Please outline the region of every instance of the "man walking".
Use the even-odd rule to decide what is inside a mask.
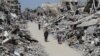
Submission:
[[[41,27],[40,22],[39,21],[38,28],[40,31]]]
[[[47,28],[44,33],[44,38],[45,42],[48,42],[48,33],[49,35]]]

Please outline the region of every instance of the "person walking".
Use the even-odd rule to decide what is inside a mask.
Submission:
[[[62,44],[61,37],[61,36],[58,32],[57,36],[58,44]]]
[[[41,27],[40,22],[39,21],[38,28],[40,31]]]
[[[62,31],[58,31],[60,32],[57,32],[57,36],[58,44],[62,44],[65,40],[65,37]]]
[[[47,29],[46,29],[44,33],[44,38],[45,42],[48,42],[48,35],[49,33]]]
[[[40,22],[38,25],[38,28],[40,31],[41,27]]]

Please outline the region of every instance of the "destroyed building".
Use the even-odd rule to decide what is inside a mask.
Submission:
[[[98,6],[100,3],[98,3],[98,0],[94,0],[96,2],[94,3],[93,4],[93,0],[88,0],[89,1],[85,4],[87,5],[83,7],[83,10],[87,10],[84,12],[90,12],[88,13],[84,13],[86,14],[79,12],[81,14],[76,15],[78,14],[72,15],[75,13],[72,13],[72,14],[68,12],[73,11],[74,11],[73,5],[74,6],[77,8],[74,9],[81,9],[77,7],[77,2],[77,0],[75,1],[76,0],[71,1],[73,0],[61,0],[61,3],[62,7],[65,7],[61,9],[64,9],[62,10],[66,9],[66,13],[64,14],[60,14],[63,16],[59,16],[55,18],[53,17],[48,17],[47,15],[47,17],[43,15],[46,18],[40,17],[42,16],[37,16],[38,18],[35,19],[41,19],[36,21],[40,22],[42,27],[44,28],[48,28],[50,30],[49,32],[53,34],[54,34],[55,38],[58,38],[56,37],[57,33],[61,32],[62,37],[62,39],[64,35],[64,39],[65,37],[67,41],[69,46],[73,48],[79,49],[80,50],[84,52],[86,54],[83,56],[100,56],[99,53],[100,55],[100,49],[99,51],[100,47],[100,22],[99,24],[100,20],[99,22],[100,18],[100,11],[96,10],[96,14],[94,11],[91,15],[90,11],[90,7],[91,9],[92,7],[91,11],[93,11],[100,6]],[[96,8],[93,8],[94,6],[94,4]],[[57,7],[56,9],[58,9]],[[43,11],[42,13],[44,13]],[[63,40],[62,42],[64,42]],[[50,7],[50,4],[49,5]],[[55,6],[54,7],[55,9]]]
[[[43,8],[43,9],[46,15],[50,16],[54,16],[54,17],[60,14],[61,14],[59,10],[60,6],[61,8],[60,4],[56,4],[47,3],[43,4],[42,5],[41,7]]]
[[[99,0],[88,0],[87,4],[84,10],[84,12],[86,12],[90,13],[92,9],[93,10],[94,10],[95,13],[99,4]]]
[[[68,10],[74,10],[72,8],[73,5],[74,7],[73,8],[75,8],[78,3],[78,0],[60,0],[62,6],[66,8]]]
[[[38,55],[43,56],[48,56],[44,50],[41,44],[37,42],[39,41],[35,40],[35,43],[33,38],[33,40],[28,38],[32,37],[30,36],[28,31],[26,29],[26,21],[24,19],[18,18],[21,20],[17,20],[19,15],[20,16],[21,16],[21,12],[20,8],[21,10],[20,6],[21,8],[19,1],[17,0],[0,0],[0,56],[40,56]],[[27,35],[26,37],[24,36]],[[26,39],[23,38],[25,37]]]
[[[20,15],[21,13],[21,6],[18,0],[0,0],[1,1],[1,5],[2,7],[5,11],[15,13],[16,15]]]

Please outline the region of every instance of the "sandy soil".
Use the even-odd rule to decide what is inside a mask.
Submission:
[[[49,37],[49,42],[44,42],[43,30],[38,30],[38,25],[37,24],[33,22],[34,23],[30,22],[29,22],[27,26],[28,26],[28,30],[29,30],[33,38],[37,39],[42,45],[43,46],[44,46],[46,51],[49,55],[50,56],[82,56],[81,52],[78,51],[78,52],[75,50],[71,48],[65,44],[61,44],[61,45],[57,43],[57,39],[56,41],[50,34]]]

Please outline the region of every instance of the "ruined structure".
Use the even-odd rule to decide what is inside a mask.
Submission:
[[[47,3],[43,4],[41,5],[43,6],[41,6],[45,12],[46,15],[50,16],[54,16],[54,17],[60,14],[61,14],[59,10],[60,7],[62,7],[58,4],[54,4]]]
[[[68,10],[74,10],[76,5],[78,4],[78,0],[60,0],[62,6]],[[73,9],[72,7],[73,5]]]
[[[9,13],[9,12],[14,13],[17,15],[20,15],[21,13],[21,9],[20,8],[21,6],[18,0],[0,0],[1,1],[1,5],[4,10]]]
[[[99,0],[88,0],[87,4],[84,10],[84,12],[86,12],[90,13],[91,10],[94,10],[94,13],[97,8],[99,3]]]

